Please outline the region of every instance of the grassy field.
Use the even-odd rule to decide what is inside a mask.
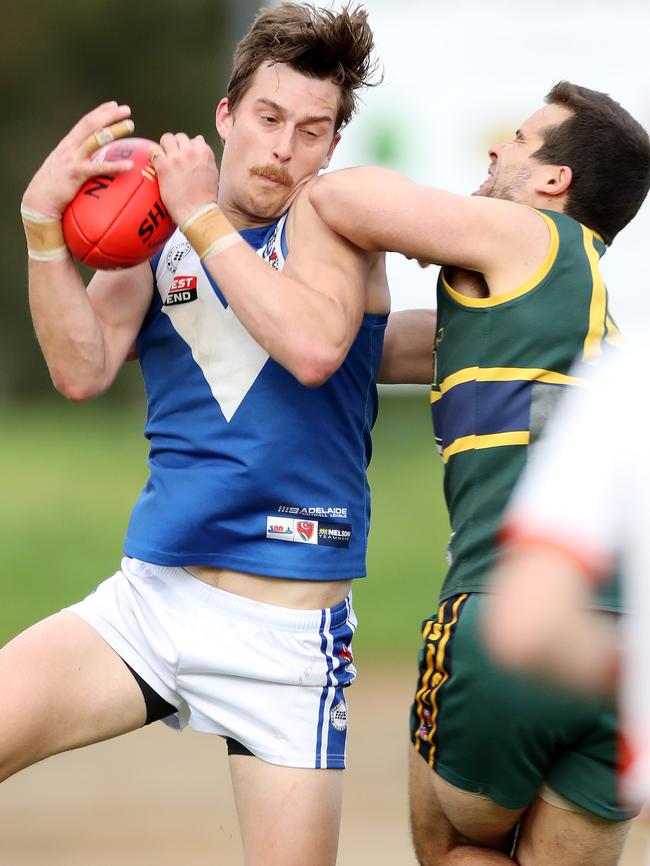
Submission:
[[[88,404],[68,404],[63,401],[37,407],[10,407],[3,410],[0,474],[3,489],[0,498],[0,643],[31,623],[79,598],[118,567],[122,541],[130,508],[146,477],[146,443],[142,435],[143,411],[121,409],[101,400]],[[406,395],[383,393],[379,420],[375,430],[371,483],[373,491],[373,516],[368,563],[369,578],[356,583],[355,604],[360,621],[356,645],[359,658],[398,657],[415,651],[419,643],[419,621],[434,608],[437,589],[443,574],[447,524],[440,492],[440,466],[433,444],[426,390]]]

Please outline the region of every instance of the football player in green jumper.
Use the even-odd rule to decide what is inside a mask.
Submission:
[[[439,277],[432,395],[433,426],[444,464],[444,486],[452,531],[447,572],[436,613],[424,622],[419,681],[413,707],[410,788],[412,832],[419,862],[428,866],[522,864],[538,866],[610,866],[618,861],[630,821],[617,802],[615,787],[616,716],[609,705],[556,693],[497,668],[485,653],[479,626],[500,518],[530,450],[563,388],[581,383],[572,365],[577,357],[592,365],[618,337],[598,261],[618,232],[635,216],[650,187],[650,140],[641,125],[607,95],[561,81],[508,142],[489,148],[489,175],[472,197],[419,185],[394,172],[372,167],[331,173],[318,181],[310,197],[328,225],[364,249],[397,251],[409,257],[443,266]],[[387,359],[422,365],[432,341],[429,321],[410,312],[392,315],[386,338]],[[617,611],[617,598],[610,592],[597,600],[602,610]],[[383,380],[391,378],[387,363]]]

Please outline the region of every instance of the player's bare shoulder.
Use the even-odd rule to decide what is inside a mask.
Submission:
[[[297,248],[302,251],[307,247],[316,258],[325,255],[333,265],[336,260],[342,266],[346,266],[349,274],[353,270],[359,272],[366,286],[365,312],[381,314],[390,312],[390,297],[386,269],[384,252],[371,253],[361,249],[328,226],[314,207],[310,198],[310,192],[317,180],[313,178],[300,189],[289,212],[287,226],[287,238],[290,251]]]
[[[339,239],[342,244],[346,242],[342,237],[333,232],[316,211],[310,199],[310,191],[318,178],[312,177],[296,190],[293,200],[290,206],[287,221],[287,239],[290,249],[295,242],[301,243],[305,240],[318,242],[319,239]]]
[[[491,240],[484,252],[484,266],[478,269],[484,278],[490,295],[494,297],[523,285],[533,279],[548,258],[553,239],[552,221],[540,211],[526,204],[502,200],[473,197],[469,200],[476,206],[483,206],[489,218],[490,228],[483,235]],[[477,237],[477,247],[481,243]]]

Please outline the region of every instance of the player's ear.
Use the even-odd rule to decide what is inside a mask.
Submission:
[[[573,174],[572,169],[568,166],[543,165],[538,184],[536,186],[536,191],[545,196],[556,197],[567,192],[573,180]]]
[[[222,98],[219,103],[216,110],[216,128],[220,138],[224,141],[226,140],[232,127],[233,117],[230,111],[228,100],[227,98]]]
[[[329,166],[333,153],[340,140],[341,136],[337,133],[334,137],[332,141],[325,157],[321,165],[321,169],[325,169]]]

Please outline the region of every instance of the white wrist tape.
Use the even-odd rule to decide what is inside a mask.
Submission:
[[[27,242],[28,255],[31,259],[42,262],[47,262],[65,259],[69,254],[64,238],[61,219],[40,213],[21,204],[21,215]]]
[[[207,257],[217,255],[243,239],[222,212],[218,205],[213,201],[197,208],[181,225],[180,229],[194,248],[203,262]]]

